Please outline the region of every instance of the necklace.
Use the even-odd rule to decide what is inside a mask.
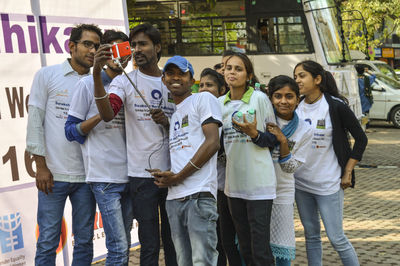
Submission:
[[[313,104],[314,103],[319,99],[321,99],[319,98],[323,95],[322,92],[318,95],[319,96],[307,104]]]

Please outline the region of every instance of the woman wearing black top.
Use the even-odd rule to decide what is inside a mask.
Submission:
[[[335,81],[331,73],[324,70],[321,65],[313,61],[304,61],[296,65],[294,72],[294,77],[304,98],[296,110],[299,118],[309,122],[313,131],[313,137],[310,150],[305,162],[295,173],[295,184],[296,188],[295,197],[301,221],[305,232],[307,255],[309,265],[322,265],[322,249],[320,233],[320,215],[324,224],[329,240],[339,255],[344,265],[359,265],[356,252],[344,233],[342,224],[343,216],[343,207],[344,189],[354,186],[354,167],[361,159],[367,143],[367,138],[354,114],[347,105],[347,100],[339,94]],[[356,141],[351,149],[347,135],[348,131]]]

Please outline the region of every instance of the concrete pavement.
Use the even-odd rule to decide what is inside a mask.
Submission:
[[[371,122],[372,127],[367,134],[369,141],[367,148],[362,160],[356,170],[356,185],[354,189],[347,189],[345,193],[344,222],[345,233],[358,253],[360,265],[400,265],[400,140],[400,129],[396,129],[383,122]],[[292,265],[307,265],[303,228],[296,212],[295,219],[296,241],[296,252],[297,258]],[[323,234],[323,259],[324,265],[341,265],[339,257],[330,244],[324,231]]]
[[[352,243],[358,254],[361,265],[400,265],[400,129],[396,129],[384,122],[372,122],[370,131],[367,135],[369,139],[369,144],[362,160],[356,170],[356,189],[347,189],[345,193],[344,222],[345,233]],[[303,229],[296,210],[295,217],[296,243],[296,259],[291,265],[307,265]],[[323,230],[322,234],[323,246],[323,265],[341,265],[339,257],[330,244]],[[129,265],[139,265],[139,250],[131,251]],[[160,251],[160,265],[165,265],[163,259],[163,252]],[[104,261],[95,265],[105,265]]]

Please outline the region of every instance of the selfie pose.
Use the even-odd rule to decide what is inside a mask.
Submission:
[[[157,64],[161,56],[161,34],[156,28],[149,24],[141,24],[134,27],[130,32],[129,38],[130,44],[135,50],[133,56],[138,68],[125,75],[121,75],[113,79],[107,93],[101,81],[101,73],[97,68],[93,73],[95,90],[94,95],[99,113],[105,122],[113,120],[120,110],[124,108],[127,149],[127,164],[129,180],[129,192],[134,218],[139,222],[138,235],[141,246],[140,253],[140,265],[158,265],[160,246],[160,226],[159,220],[161,216],[161,233],[165,255],[165,262],[167,266],[176,266],[176,258],[165,210],[165,200],[167,193],[166,188],[161,189],[156,186],[151,175],[146,169],[155,168],[166,170],[170,168],[170,160],[168,150],[168,136],[169,118],[175,110],[175,105],[169,101],[168,91],[161,79],[162,73]],[[130,82],[128,78],[130,78],[147,101],[151,108],[148,108]],[[99,57],[103,56],[110,59],[110,51],[102,51]]]

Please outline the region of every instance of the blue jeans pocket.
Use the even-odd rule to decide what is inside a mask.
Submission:
[[[199,217],[203,218],[205,220],[216,222],[218,218],[216,202],[216,200],[212,198],[200,198],[195,200],[195,204],[194,205],[197,213]]]
[[[90,187],[93,193],[100,193],[105,194],[105,193],[110,187],[113,183],[107,183],[98,182],[94,183],[90,183]]]

